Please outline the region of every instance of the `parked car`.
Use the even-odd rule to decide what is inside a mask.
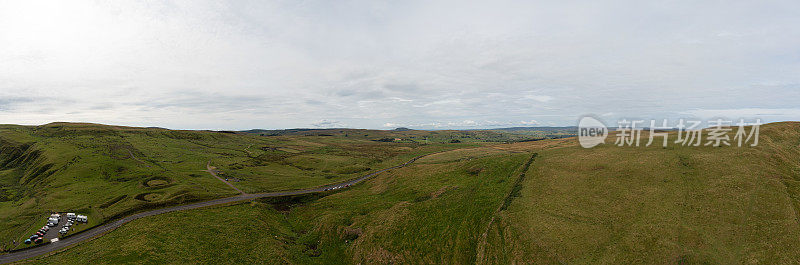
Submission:
[[[60,221],[60,218],[58,217],[50,216],[52,217],[48,218],[48,226],[52,227],[57,225]]]

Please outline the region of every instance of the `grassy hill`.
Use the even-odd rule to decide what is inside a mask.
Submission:
[[[673,144],[668,147],[612,147],[613,137],[594,149],[581,149],[573,138],[504,144],[464,144],[415,147],[450,151],[426,157],[407,167],[390,171],[352,188],[332,193],[275,199],[168,214],[137,220],[107,235],[55,255],[26,261],[32,263],[217,263],[229,261],[237,263],[342,264],[428,264],[432,263],[463,264],[637,263],[780,264],[800,263],[800,226],[797,215],[800,205],[800,123],[776,123],[762,126],[759,147],[685,147]],[[355,142],[342,136],[282,136],[258,137],[261,142],[277,137],[288,137],[272,143],[277,148],[298,148],[304,142],[346,146],[356,143],[385,145],[376,149],[395,147],[404,143],[383,143],[365,139]],[[378,152],[364,147],[360,152],[370,156]],[[291,140],[299,146],[282,143]],[[307,172],[322,172],[322,167]]]
[[[92,220],[112,218],[140,208],[205,199],[233,194],[230,188],[203,176],[197,171],[211,156],[192,143],[198,139],[225,139],[223,135],[81,124],[51,124],[43,126],[3,126],[0,130],[0,143],[2,150],[0,157],[0,185],[3,191],[3,198],[0,204],[0,237],[5,239],[14,238],[19,242],[28,232],[44,224],[44,215],[52,211],[75,211],[89,214]],[[6,239],[1,245],[8,243]]]
[[[249,193],[308,188],[357,177],[367,172],[397,164],[417,155],[470,144],[442,144],[388,143],[341,137],[322,137],[288,136],[264,137],[252,134],[202,131],[180,131],[155,128],[139,128],[90,124],[55,123],[41,126],[0,125],[0,239],[0,249],[8,249],[12,240],[16,240],[19,247],[26,246],[18,243],[45,223],[44,216],[53,211],[73,211],[88,214],[95,224],[146,209],[234,195],[238,193],[206,172],[207,163],[221,171],[220,175],[231,180],[237,188]]]
[[[416,143],[440,143],[463,142],[483,143],[488,142],[519,142],[568,137],[577,135],[577,127],[516,127],[509,128],[470,130],[435,130],[431,131],[400,128],[393,130],[377,130],[355,129],[315,129],[251,130],[242,132],[264,136],[310,136],[333,137],[342,137],[353,139],[389,142]]]
[[[800,225],[798,221],[800,185],[800,122],[770,124],[762,126],[759,147],[685,147],[673,144],[668,147],[622,147],[602,145],[592,149],[582,149],[576,146],[542,151],[524,184],[521,195],[501,216],[489,235],[489,250],[484,263],[600,263],[609,264],[630,263],[711,264],[796,264],[800,262]]]
[[[474,251],[479,240],[474,236],[485,228],[485,221],[503,201],[521,170],[521,165],[532,156],[527,153],[514,153],[503,151],[489,156],[476,152],[468,156],[444,154],[422,159],[412,166],[392,171],[346,191],[321,195],[264,200],[252,203],[175,213],[136,221],[110,234],[51,257],[30,261],[38,263],[196,263],[211,263],[231,261],[235,263],[308,263],[329,264],[411,262],[463,264],[475,260]],[[109,248],[110,243],[118,245]],[[189,253],[203,252],[197,255]]]

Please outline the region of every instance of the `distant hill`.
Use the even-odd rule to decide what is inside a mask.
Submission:
[[[233,259],[240,263],[269,264],[287,263],[300,264],[626,264],[793,264],[800,259],[800,184],[800,122],[763,124],[757,147],[668,146],[622,147],[612,145],[613,137],[593,149],[583,149],[572,138],[511,143],[439,144],[440,151],[456,146],[451,150],[426,157],[409,166],[388,171],[354,187],[330,193],[261,200],[248,203],[178,212],[135,221],[106,235],[57,254],[32,261],[52,264],[103,261],[114,263],[225,263]],[[350,164],[370,157],[414,148],[434,146],[408,142],[374,142],[372,137],[402,135],[392,131],[345,130],[331,136],[286,135],[254,138],[271,141],[262,161],[270,159],[312,169],[298,169],[296,177],[313,172],[328,163]],[[416,131],[410,135],[433,137],[500,135],[497,131]],[[282,147],[297,151],[296,155],[278,160]],[[343,137],[357,132],[376,135],[359,138]],[[158,249],[161,255],[150,255],[150,249]],[[410,152],[429,152],[435,149],[418,149]],[[676,132],[670,132],[669,140],[676,140]]]
[[[566,126],[564,127],[514,127],[504,128],[486,129],[489,130],[510,131],[573,131],[577,133],[579,127],[575,126]]]
[[[437,142],[441,143],[456,142],[509,142],[530,141],[546,139],[554,139],[568,137],[573,137],[577,135],[577,126],[569,127],[519,127],[488,129],[450,130],[415,130],[403,127],[390,130],[352,129],[348,128],[314,129],[301,128],[295,129],[284,129],[272,130],[256,129],[241,131],[245,133],[257,134],[263,136],[328,136],[351,137],[364,137],[379,141],[387,141],[399,139],[404,141],[421,142]]]

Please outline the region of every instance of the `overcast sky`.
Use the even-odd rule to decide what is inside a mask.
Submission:
[[[508,1],[260,1],[188,1],[184,2],[118,1],[19,1],[0,1],[0,123],[33,124],[66,121],[189,129],[221,129],[346,127],[388,129],[400,126],[424,129],[576,125],[580,115],[593,114],[612,124],[621,118],[661,119],[694,118],[761,118],[763,122],[800,119],[800,1]]]

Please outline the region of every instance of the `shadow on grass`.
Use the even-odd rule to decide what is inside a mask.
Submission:
[[[274,209],[281,212],[285,212],[291,210],[292,207],[303,205],[317,200],[325,197],[334,193],[329,191],[329,192],[316,193],[296,195],[292,195],[276,197],[264,198],[258,199],[259,202],[266,203],[272,205]]]

